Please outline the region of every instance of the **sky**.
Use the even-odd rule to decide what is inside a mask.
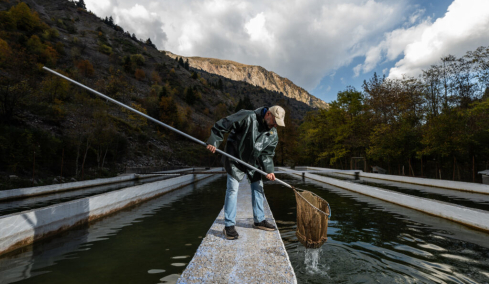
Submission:
[[[179,55],[207,57],[230,60],[251,65],[258,65],[287,78],[313,95],[327,102],[335,100],[338,92],[345,90],[350,85],[361,91],[363,81],[372,78],[374,71],[379,75],[385,74],[388,78],[400,78],[404,75],[416,77],[432,65],[440,63],[440,58],[451,54],[460,57],[480,46],[489,46],[489,0],[283,0],[141,0],[137,1],[121,0],[85,0],[87,8],[100,17],[112,16],[116,24],[143,40],[149,38],[161,50],[167,50]]]

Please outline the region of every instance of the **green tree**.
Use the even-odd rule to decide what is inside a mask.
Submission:
[[[369,113],[364,111],[363,94],[350,87],[346,90],[338,93],[337,100],[332,102],[328,109],[319,110],[307,115],[305,121],[301,126],[301,145],[305,146],[309,162],[318,165],[335,165],[343,168],[347,168],[349,157],[358,156],[365,156],[366,147],[368,146]]]
[[[197,98],[195,92],[192,87],[187,87],[185,91],[185,100],[187,104],[192,105],[196,102]]]
[[[86,5],[84,1],[85,0],[79,0],[76,5],[77,7],[82,9],[86,10]]]

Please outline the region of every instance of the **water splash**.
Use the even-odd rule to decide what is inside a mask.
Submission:
[[[305,249],[305,253],[304,264],[305,264],[308,271],[317,271],[320,257],[320,253],[321,249],[317,248],[319,249]]]
[[[320,278],[321,277],[325,279],[331,279],[327,271],[329,270],[329,266],[320,265],[320,261],[322,252],[321,248],[315,249],[310,249],[306,248],[304,251],[304,259],[305,269],[306,273],[310,274],[321,275]]]

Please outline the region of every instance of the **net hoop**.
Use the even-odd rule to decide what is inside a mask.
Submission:
[[[296,235],[299,241],[307,248],[320,248],[327,240],[327,229],[329,220],[331,216],[331,210],[328,202],[312,192],[293,188],[296,197],[297,207],[297,228]]]

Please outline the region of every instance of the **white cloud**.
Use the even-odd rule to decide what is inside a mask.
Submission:
[[[161,48],[165,47],[165,43],[168,39],[164,29],[164,23],[160,18],[154,7],[158,7],[155,2],[148,3],[145,5],[137,4],[133,5],[133,2],[128,1],[127,5],[120,5],[120,3],[125,1],[109,0],[86,0],[85,2],[88,9],[95,13],[98,16],[102,18],[112,16],[115,23],[119,25],[132,34],[135,33],[138,38],[145,40],[151,37],[152,42]]]
[[[419,9],[409,17],[409,23],[412,24],[416,23],[417,20],[424,14],[426,10],[424,9]]]
[[[86,0],[85,2],[87,7],[98,15],[101,16],[101,14],[100,13],[104,11],[110,10],[112,4],[110,0]]]
[[[447,14],[433,22],[429,17],[417,25],[407,28],[400,28],[386,34],[383,41],[379,44],[370,48],[366,55],[365,61],[362,65],[362,72],[369,72],[384,60],[392,61],[403,55],[403,56],[389,72],[389,78],[400,78],[404,74],[411,76],[416,76],[431,65],[439,63],[441,57],[451,54],[459,57],[464,55],[468,50],[473,50],[479,46],[487,45],[487,36],[489,32],[489,0],[455,0],[448,8]]]
[[[86,0],[87,6],[100,16],[113,15],[118,25],[144,39],[150,37],[157,46],[181,55],[210,57],[233,60],[247,64],[262,66],[292,80],[296,84],[310,91],[319,84],[322,77],[330,74],[340,67],[347,65],[357,56],[364,55],[370,46],[378,43],[379,36],[400,24],[409,0],[390,1],[376,0],[312,0],[300,1],[292,0],[272,1],[250,0],[173,0],[163,1],[141,0],[136,4],[128,0],[111,0],[111,10],[104,5],[97,6],[95,0]],[[158,36],[157,41],[152,36]]]
[[[253,18],[248,21],[244,26],[245,30],[249,34],[251,42],[258,42],[265,43],[266,47],[273,48],[274,44],[274,36],[267,30],[266,25],[266,19],[264,13],[259,13]]]
[[[359,76],[362,69],[362,64],[359,64],[353,68],[354,73],[354,77],[358,77]]]
[[[120,25],[124,23],[123,28],[132,33],[136,34],[138,38],[145,40],[151,37],[152,42],[158,46],[164,46],[167,36],[163,29],[164,24],[161,21],[157,13],[152,11],[148,11],[143,5],[136,4],[129,8],[123,8],[115,7],[113,8],[114,20],[115,23]]]

